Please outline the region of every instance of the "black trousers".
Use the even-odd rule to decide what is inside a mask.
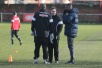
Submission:
[[[42,44],[43,52],[43,59],[46,60],[47,60],[48,56],[48,50],[47,52],[48,42],[48,38],[43,37],[41,38],[36,37],[34,38],[35,44],[34,55],[35,55],[34,59],[39,58],[40,55],[39,54],[40,48]]]
[[[13,45],[14,41],[14,34],[15,36],[19,41],[20,42],[21,42],[20,37],[18,35],[18,30],[11,30],[11,41]]]
[[[49,42],[48,50],[49,52],[49,62],[53,63],[52,62],[53,58],[53,49],[54,51],[54,55],[55,61],[58,61],[59,59],[59,47],[58,49],[59,40],[55,39],[54,38],[53,43],[51,43]]]
[[[73,61],[74,59],[74,44],[73,46],[74,42],[74,38],[68,37],[67,37],[68,49],[69,47],[70,55],[70,61]]]

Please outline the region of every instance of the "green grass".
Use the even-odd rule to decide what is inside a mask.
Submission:
[[[75,50],[75,57],[76,63],[72,65],[65,64],[69,59],[69,52],[67,44],[66,36],[64,36],[64,30],[62,31],[61,36],[59,47],[59,64],[55,64],[53,60],[53,63],[49,65],[47,65],[43,64],[42,52],[42,48],[40,51],[39,63],[37,64],[32,64],[33,60],[33,55],[34,57],[33,53],[34,47],[33,38],[34,37],[30,36],[31,31],[30,28],[31,24],[26,24],[22,23],[21,26],[21,28],[19,32],[19,36],[20,36],[23,42],[22,46],[20,46],[18,41],[15,37],[15,43],[12,47],[10,41],[10,28],[11,24],[9,23],[0,23],[0,68],[102,68],[102,25],[79,25],[79,29],[77,38],[75,38],[74,46]],[[13,63],[8,63],[8,59],[11,54],[13,57]],[[15,50],[19,51],[17,52],[19,53],[15,53]]]

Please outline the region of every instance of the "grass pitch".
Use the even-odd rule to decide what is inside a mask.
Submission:
[[[30,28],[31,24],[26,24],[22,23],[21,26],[21,28],[19,32],[19,35],[23,42],[22,46],[20,46],[18,41],[15,37],[14,39],[15,41],[13,46],[11,46],[10,39],[10,30],[11,24],[9,23],[0,23],[0,68],[102,68],[102,25],[79,25],[78,34],[77,38],[75,38],[74,46],[75,50],[75,61],[76,63],[72,65],[66,64],[64,63],[67,62],[69,59],[69,52],[67,44],[66,36],[64,36],[64,27],[62,33],[61,32],[61,37],[59,45],[59,64],[55,64],[53,60],[53,63],[49,65],[47,65],[43,64],[42,52],[42,48],[40,51],[39,63],[37,64],[32,64],[33,60],[33,55],[34,57],[33,53],[34,49],[33,37],[30,35],[31,31]],[[12,63],[8,63],[8,59],[11,54],[13,58],[13,62]]]

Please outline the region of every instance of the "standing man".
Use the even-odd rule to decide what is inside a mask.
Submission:
[[[47,64],[48,53],[47,50],[48,44],[49,40],[48,42],[49,39],[48,38],[50,29],[50,25],[52,21],[53,22],[51,18],[50,20],[50,15],[49,14],[46,10],[46,5],[44,4],[43,3],[40,7],[40,11],[39,11],[34,14],[31,26],[32,33],[34,34],[35,47],[34,54],[35,55],[34,58],[34,63],[33,61],[34,64],[38,62],[40,48],[42,44],[43,51],[43,55],[44,63]]]
[[[73,46],[74,42],[74,38],[77,36],[78,28],[78,9],[77,8],[73,8],[72,5],[73,4],[68,4],[67,3],[66,8],[63,13],[63,22],[65,25],[65,34],[67,37],[68,46],[70,53],[70,61],[66,62],[69,64],[74,64],[75,60],[74,59],[74,44]]]
[[[59,57],[59,52],[58,47],[60,35],[61,31],[62,31],[63,23],[60,18],[57,14],[56,8],[53,6],[51,9],[51,14],[53,21],[52,26],[51,24],[52,30],[51,32],[50,30],[50,42],[48,47],[49,49],[49,63],[52,63],[53,55],[53,51],[54,49],[54,53],[55,63],[58,63]],[[52,37],[51,37],[53,33],[54,37],[52,40]]]
[[[18,32],[20,28],[20,19],[17,15],[17,12],[15,12],[14,11],[13,16],[11,20],[11,42],[12,46],[14,43],[14,34],[15,36],[19,41],[21,46],[22,42],[19,36],[18,37]]]

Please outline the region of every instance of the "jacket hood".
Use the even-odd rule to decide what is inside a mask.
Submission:
[[[73,8],[72,11],[78,14],[79,10],[77,8]]]

